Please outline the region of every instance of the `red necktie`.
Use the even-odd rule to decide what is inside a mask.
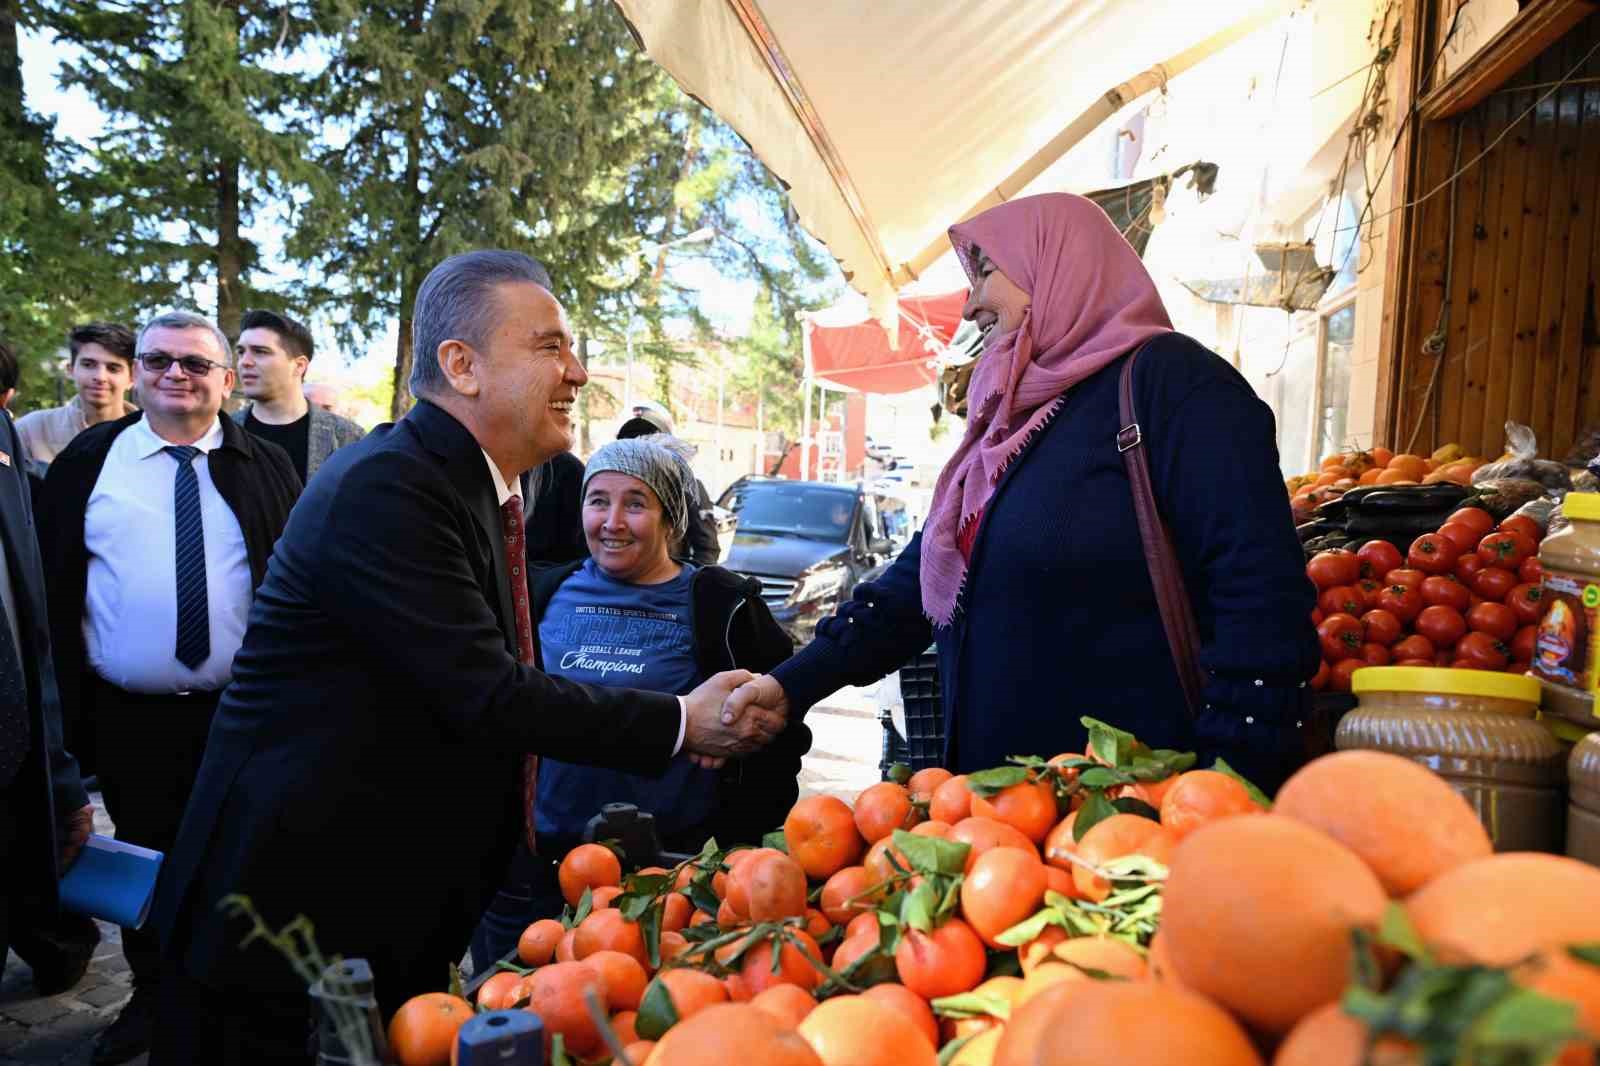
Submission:
[[[501,506],[502,526],[509,569],[509,579],[517,636],[518,659],[525,665],[534,666],[534,657],[528,586],[525,574],[526,560],[525,535],[521,497],[513,495]],[[526,835],[530,851],[536,852],[535,839],[534,807],[537,787],[538,756],[527,755],[524,768],[524,808],[526,812]]]

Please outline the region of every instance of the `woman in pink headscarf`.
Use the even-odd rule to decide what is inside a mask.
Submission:
[[[734,694],[734,708],[753,702],[798,714],[844,684],[868,684],[895,669],[933,640],[938,646],[946,729],[945,766],[963,772],[998,765],[1009,755],[1083,750],[1085,715],[1113,722],[1155,747],[1220,755],[1271,787],[1293,768],[1303,748],[1297,728],[1319,651],[1309,619],[1314,603],[1278,468],[1273,416],[1231,365],[1174,330],[1144,264],[1096,204],[1078,196],[1054,194],[1013,200],[949,230],[973,286],[964,314],[986,332],[985,347],[970,382],[967,433],[938,480],[925,528],[880,580],[862,586],[796,657]],[[1136,351],[1132,390],[1157,505],[1170,529],[1199,632],[1200,692],[1187,695],[1161,620],[1118,441],[1120,370]]]

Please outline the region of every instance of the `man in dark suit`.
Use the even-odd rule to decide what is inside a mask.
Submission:
[[[415,299],[411,413],[332,455],[302,498],[276,548],[212,731],[201,773],[154,909],[176,981],[167,981],[150,1064],[304,1061],[306,990],[284,958],[259,941],[241,949],[245,927],[217,908],[229,893],[247,895],[272,929],[303,915],[312,921],[321,952],[370,960],[385,1015],[415,993],[440,989],[497,887],[523,826],[524,752],[645,773],[661,773],[679,749],[707,765],[757,749],[783,729],[783,717],[763,713],[722,721],[723,701],[743,672],[720,673],[685,697],[584,686],[551,678],[532,668],[520,475],[572,445],[571,406],[587,376],[573,354],[570,330],[543,267],[521,253],[483,251],[448,258],[427,276]]]
[[[0,871],[0,969],[10,946],[32,967],[34,987],[41,995],[54,995],[75,985],[86,969],[99,937],[91,920],[58,912],[57,879],[75,859],[92,830],[93,812],[74,757],[63,749],[59,699],[49,647],[45,590],[21,442],[9,415],[0,410]]]
[[[92,735],[97,776],[119,839],[166,853],[176,838],[221,690],[227,685],[254,590],[265,574],[266,561],[301,488],[288,455],[220,413],[234,380],[228,339],[211,321],[189,312],[170,312],[151,319],[137,335],[134,377],[144,410],[85,429],[51,462],[40,504],[56,671],[74,737]],[[153,928],[123,928],[123,949],[133,975],[134,993],[115,1022],[98,1036],[92,1061],[97,1065],[125,1062],[147,1048],[162,974],[159,942]]]

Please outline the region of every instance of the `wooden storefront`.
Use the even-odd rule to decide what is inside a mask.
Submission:
[[[1421,453],[1453,441],[1475,454],[1499,455],[1508,419],[1532,426],[1545,456],[1564,457],[1585,427],[1600,422],[1600,220],[1600,4],[1590,0],[1525,0],[1507,10],[1507,0],[1407,0],[1407,30],[1396,65],[1400,98],[1417,106],[1395,142],[1392,217],[1375,221],[1390,237],[1378,383],[1376,439]]]

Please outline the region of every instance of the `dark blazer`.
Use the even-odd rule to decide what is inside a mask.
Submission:
[[[690,625],[696,663],[702,678],[736,668],[765,674],[793,654],[793,642],[762,599],[760,582],[715,565],[697,569],[691,578],[689,594]],[[798,779],[802,757],[810,748],[813,734],[803,722],[795,717],[771,745],[745,758],[729,760],[722,771],[720,808],[712,824],[705,827],[694,847],[712,835],[724,846],[737,843],[759,844],[763,834],[779,827],[798,798]],[[536,568],[531,579],[531,612],[536,661],[543,669],[538,627],[558,587],[584,563],[582,559],[565,565]]]
[[[1151,342],[1135,364],[1134,391],[1156,499],[1172,533],[1201,634],[1206,706],[1191,720],[1158,611],[1141,544],[1130,488],[1117,447],[1119,382],[1124,359],[1071,388],[1057,413],[1008,467],[983,513],[961,601],[951,625],[933,630],[921,610],[919,534],[878,581],[861,585],[806,649],[774,672],[798,713],[842,684],[869,684],[936,642],[944,707],[946,767],[962,773],[1002,764],[1009,755],[1083,751],[1085,714],[1129,730],[1153,747],[1198,751],[1205,766],[1217,755],[1270,789],[1304,756],[1297,728],[1320,653],[1309,617],[1315,601],[1279,472],[1272,414],[1235,369],[1191,339],[1174,333]]]
[[[0,466],[0,549],[5,552],[13,591],[29,700],[28,710],[32,742],[26,761],[2,801],[18,804],[14,814],[22,831],[22,852],[6,858],[0,889],[55,907],[57,886],[58,834],[66,817],[89,803],[75,758],[63,746],[61,711],[50,647],[46,591],[20,437],[8,413],[0,412],[0,448],[11,462]]]
[[[85,684],[89,669],[82,629],[89,557],[85,541],[84,521],[90,498],[115,438],[144,416],[137,410],[121,419],[95,425],[79,434],[50,466],[40,500],[40,520],[49,598],[52,642],[69,745],[90,769],[95,765],[91,709],[87,703],[92,686]],[[245,542],[253,585],[259,587],[267,569],[267,561],[302,488],[297,473],[287,454],[276,445],[248,434],[232,418],[221,417],[223,443],[207,455],[208,472],[217,490],[237,518]]]
[[[310,423],[308,429],[307,482],[314,476],[322,464],[336,450],[360,440],[366,433],[360,425],[349,419],[333,413],[315,405],[309,405]],[[231,416],[240,426],[245,426],[253,404],[246,404]]]
[[[558,564],[586,558],[589,553],[581,522],[581,491],[585,464],[570,452],[562,452],[524,477],[524,499],[534,501],[531,507],[525,506],[526,528],[526,553],[529,564],[549,563]]]
[[[247,894],[275,930],[301,914],[312,920],[322,952],[371,960],[386,1014],[414,993],[440,988],[497,888],[521,829],[521,768],[525,751],[649,774],[668,763],[681,723],[675,697],[616,689],[591,689],[549,677],[516,661],[508,565],[495,490],[483,452],[466,428],[439,407],[421,401],[406,417],[333,454],[296,506],[253,604],[248,629],[212,726],[207,752],[154,907],[166,954],[186,977],[218,990],[299,1002],[305,989],[278,953],[260,943],[239,949],[247,925],[225,921],[216,906],[227,893]]]

